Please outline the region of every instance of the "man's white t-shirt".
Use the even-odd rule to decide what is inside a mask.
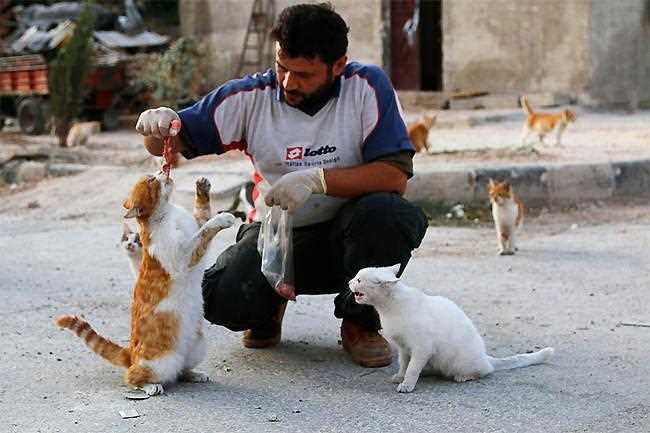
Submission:
[[[333,95],[318,112],[311,115],[289,105],[283,99],[282,92],[273,70],[240,79],[232,80],[214,90],[194,105],[179,112],[187,151],[183,154],[188,157],[224,152],[236,149],[243,151],[251,158],[255,171],[253,176],[256,187],[253,194],[257,211],[251,216],[253,220],[261,220],[267,210],[262,201],[266,188],[288,172],[314,167],[330,168],[351,167],[370,162],[384,156],[412,150],[397,97],[388,77],[380,67],[350,62],[334,84]],[[296,227],[322,222],[333,218],[346,199],[314,193],[303,207],[295,211],[293,220]]]

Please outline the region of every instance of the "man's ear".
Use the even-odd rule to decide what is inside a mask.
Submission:
[[[347,56],[345,55],[335,61],[332,67],[332,73],[334,77],[341,75],[347,63]]]

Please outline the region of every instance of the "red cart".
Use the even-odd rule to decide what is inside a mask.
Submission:
[[[49,106],[48,67],[44,57],[40,55],[18,55],[20,56],[0,57],[0,130],[4,125],[6,117],[15,117],[21,130],[27,134],[40,134],[44,132],[49,119]],[[126,86],[124,67],[120,63],[112,64],[97,62],[85,83],[88,89],[82,112],[84,118],[101,121],[103,129],[108,130],[114,129],[119,125],[118,113],[116,108],[117,96]]]

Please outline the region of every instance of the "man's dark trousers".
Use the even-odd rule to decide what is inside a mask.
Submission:
[[[356,303],[346,283],[362,268],[373,266],[389,266],[400,263],[402,272],[411,257],[411,251],[420,245],[427,227],[427,219],[420,208],[394,193],[373,193],[347,202],[333,219],[326,222],[293,229],[295,286],[297,295],[338,293],[334,301],[336,317],[353,320],[368,330],[380,330],[379,317],[373,307]],[[268,323],[285,299],[276,294],[260,270],[261,258],[257,250],[257,241],[261,223],[241,225],[236,238],[236,243],[225,250],[218,258],[215,264],[205,272],[202,284],[205,316],[207,320],[235,331],[245,330]]]

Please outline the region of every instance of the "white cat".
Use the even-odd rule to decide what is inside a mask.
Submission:
[[[123,231],[120,245],[129,260],[129,264],[133,275],[137,278],[142,258],[142,245],[138,231],[132,231],[127,223],[123,223]]]
[[[398,383],[397,392],[412,392],[422,371],[433,373],[461,382],[480,378],[495,371],[527,366],[544,362],[553,355],[554,349],[549,347],[533,353],[516,355],[504,358],[495,358],[486,354],[484,341],[471,321],[459,307],[449,299],[439,296],[430,296],[418,289],[403,284],[396,275],[399,270],[400,264],[391,267],[375,268],[364,268],[349,282],[349,286],[355,297],[356,303],[372,305],[378,311],[383,329],[383,334],[394,342],[398,348],[399,370],[392,378],[393,383]]]
[[[68,133],[66,140],[66,147],[74,147],[86,144],[91,135],[101,132],[101,126],[100,122],[94,121],[89,122],[80,122],[73,124]]]

